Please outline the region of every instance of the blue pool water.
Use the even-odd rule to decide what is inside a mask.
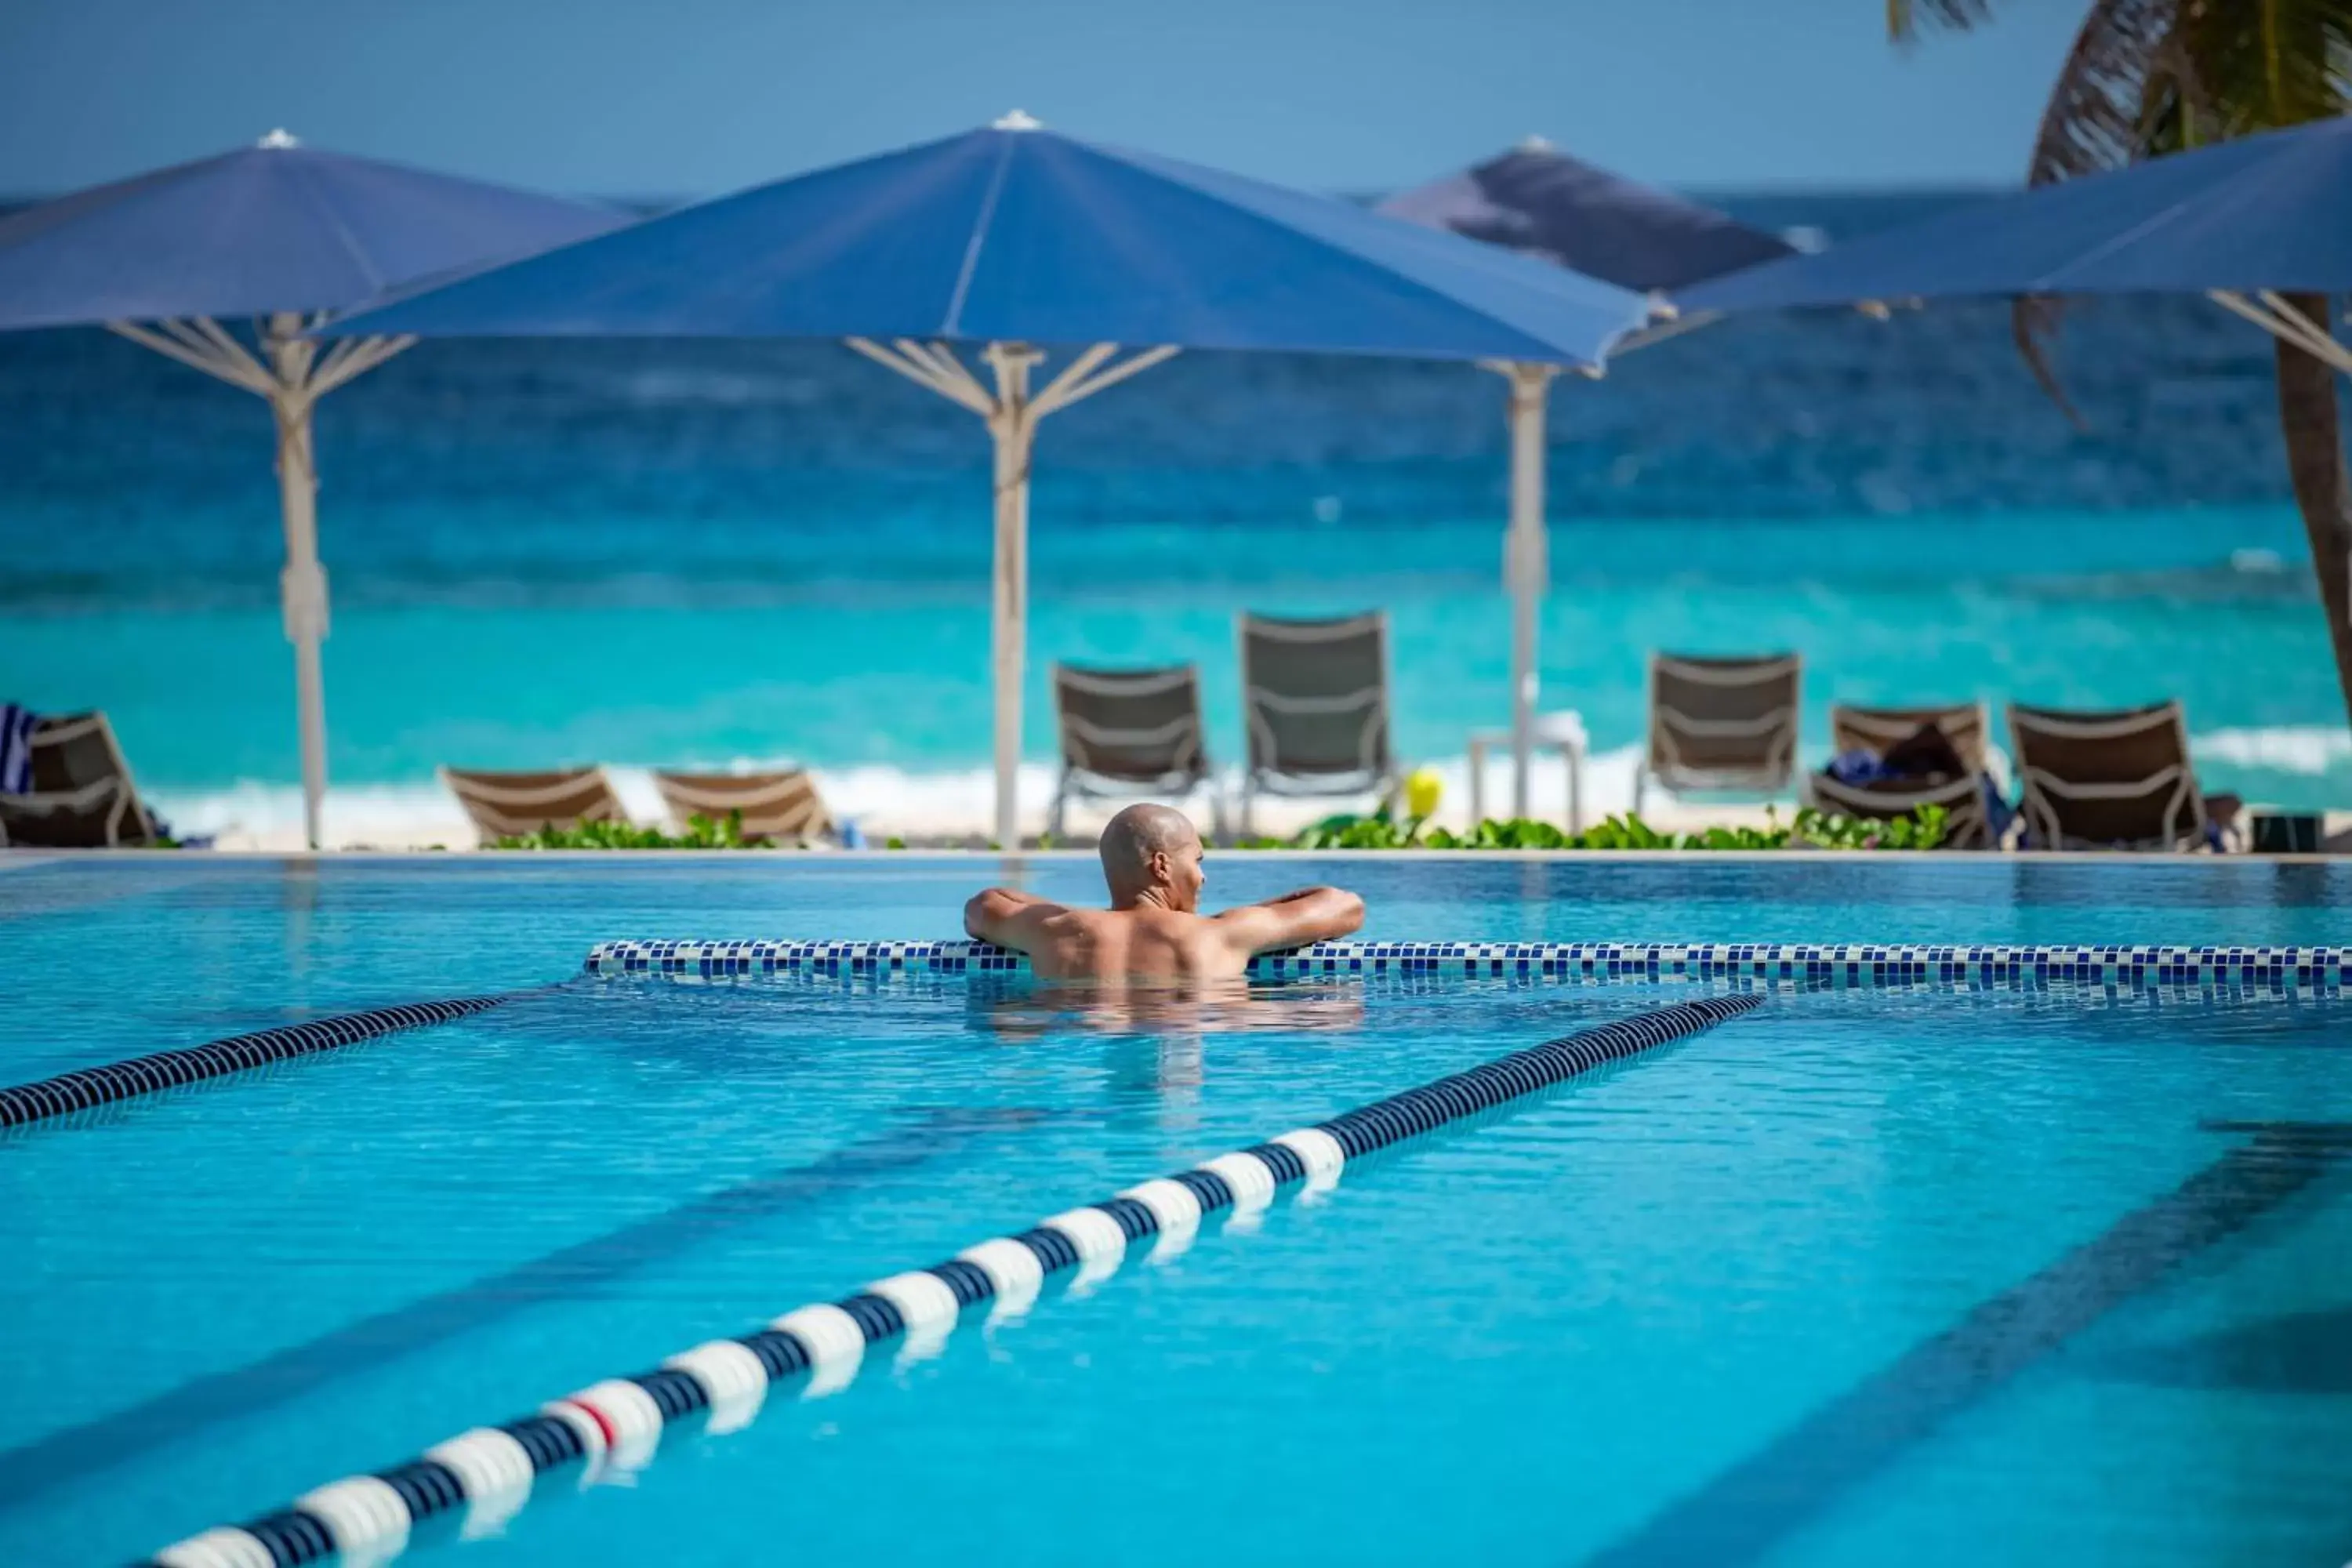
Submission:
[[[1038,1562],[1583,1562],[2329,1563],[2352,1554],[2352,1180],[2332,1167],[2288,1194],[2269,1190],[2266,1135],[2213,1123],[2352,1124],[2346,1006],[2335,998],[2084,994],[1776,994],[1749,1016],[1357,1167],[1318,1201],[1292,1202],[986,1331],[965,1326],[934,1360],[877,1363],[834,1398],[773,1401],[751,1430],[721,1438],[677,1428],[637,1483],[537,1501],[496,1541],[418,1545],[419,1562],[730,1563],[958,1550]],[[484,1015],[0,1141],[0,1563],[115,1563],[569,1392],[1210,1155],[1694,988],[1421,981],[1267,988],[1199,1017],[1134,1020],[971,982],[572,982]],[[0,1021],[0,1082],[321,1010],[562,980],[604,935],[942,935],[954,892],[997,868],[940,859],[867,867],[783,858],[746,863],[327,864],[117,860],[0,868],[0,929],[15,1005]],[[1231,855],[1212,867],[1230,897],[1341,876],[1371,893],[1370,935],[2252,942],[2339,941],[2344,874],[2313,868],[2017,867],[1255,862]],[[1046,861],[1033,885],[1076,894],[1087,868]]]

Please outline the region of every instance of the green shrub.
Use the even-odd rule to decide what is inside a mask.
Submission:
[[[698,814],[688,818],[686,834],[675,837],[656,827],[641,827],[624,822],[591,821],[565,829],[548,825],[529,835],[499,837],[488,847],[501,850],[748,849],[771,847],[765,840],[747,840],[742,834],[740,811],[730,811],[723,821]]]
[[[1750,851],[1789,848],[1851,850],[1928,850],[1945,842],[1948,817],[1943,807],[1925,804],[1907,816],[1884,821],[1855,818],[1803,808],[1785,826],[1772,809],[1764,826],[1718,826],[1679,836],[1654,829],[1634,813],[1611,818],[1573,836],[1555,825],[1532,819],[1486,820],[1459,835],[1441,826],[1424,830],[1420,818],[1400,824],[1385,815],[1328,817],[1288,840],[1260,837],[1239,843],[1245,849],[1643,850]]]

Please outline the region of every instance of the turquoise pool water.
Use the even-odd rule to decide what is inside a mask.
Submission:
[[[418,1562],[728,1563],[948,1551],[1030,1562],[2067,1563],[2342,1563],[2352,1542],[2352,1184],[2321,1132],[2247,1131],[2243,1123],[2352,1124],[2347,1005],[2334,999],[2051,993],[1780,993],[1749,1016],[1348,1171],[1338,1188],[1034,1309],[805,1404],[779,1392],[750,1430],[718,1438],[675,1427],[636,1484],[539,1500],[494,1541],[416,1545]],[[1533,986],[1452,980],[1272,987],[1196,1017],[1110,1017],[1002,982],[572,982],[486,1015],[0,1140],[0,1563],[118,1563],[559,1395],[1189,1163],[1550,1037],[1693,994],[1690,985]],[[129,859],[0,869],[0,934],[16,1004],[0,1023],[0,1083],[335,1008],[562,981],[593,939],[625,934],[931,936],[951,926],[950,895],[994,868],[944,862],[278,864]],[[1229,896],[1342,875],[1372,895],[1371,936],[2276,942],[2341,939],[2342,873],[2304,867],[1281,864],[1215,861]],[[1076,892],[1085,867],[1048,862],[1034,885]],[[2314,1162],[2310,1181],[2276,1182],[2282,1150]]]

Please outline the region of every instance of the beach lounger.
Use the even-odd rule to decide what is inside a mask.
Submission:
[[[800,843],[831,834],[834,825],[812,778],[804,769],[794,768],[775,772],[738,774],[689,773],[656,771],[654,777],[673,824],[682,831],[697,815],[723,824],[731,813],[740,812],[740,832],[746,839]]]
[[[2174,849],[2201,846],[2209,837],[2208,806],[2190,768],[2183,710],[2177,700],[2114,711],[2081,711],[2009,705],[2008,716],[2022,797],[2020,808],[2032,846],[2040,848]]]
[[[1053,671],[1062,771],[1049,816],[1048,833],[1061,837],[1067,805],[1073,800],[1180,797],[1207,786],[1215,837],[1225,837],[1224,804],[1214,781],[1207,752],[1197,671],[1192,665],[1144,669],[1090,668],[1056,662]]]
[[[1649,665],[1649,737],[1635,778],[1633,810],[1639,814],[1648,787],[1654,783],[1669,794],[1719,792],[1777,795],[1790,789],[1794,777],[1802,665],[1799,655],[1783,654],[1749,658],[1714,658],[1654,653]]]
[[[162,837],[152,816],[140,799],[126,762],[103,711],[37,719],[25,734],[29,789],[24,793],[0,795],[0,847],[59,848],[141,847],[157,843]]]
[[[509,772],[459,770],[444,766],[438,774],[465,809],[485,845],[503,837],[524,837],[545,828],[570,829],[588,821],[626,821],[626,814],[600,766],[539,772]]]
[[[1864,752],[1882,756],[1931,724],[1946,737],[1962,765],[1958,772],[1938,779],[1889,778],[1854,784],[1820,773],[1808,781],[1809,798],[1820,809],[1874,821],[1906,816],[1921,805],[1935,805],[1948,813],[1944,848],[1994,848],[1996,838],[1987,811],[1985,765],[1990,721],[1984,704],[1977,703],[1884,710],[1833,703],[1829,710],[1833,752]]]
[[[1386,614],[1374,612],[1334,620],[1286,620],[1246,615],[1239,622],[1248,763],[1243,782],[1240,831],[1252,835],[1252,805],[1257,794],[1302,798],[1375,793],[1385,804],[1396,793],[1399,771],[1391,745]]]

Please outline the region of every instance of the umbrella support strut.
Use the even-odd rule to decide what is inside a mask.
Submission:
[[[1021,847],[1017,794],[1025,659],[1028,484],[1036,423],[1043,417],[1165,361],[1179,351],[1171,345],[1142,350],[1114,364],[1120,345],[1101,342],[1078,354],[1039,391],[1030,391],[1031,372],[1045,358],[1042,352],[1025,343],[990,342],[983,351],[994,385],[984,384],[946,342],[899,339],[887,345],[865,338],[850,338],[849,348],[977,414],[985,421],[994,447],[994,521],[992,605],[992,675],[993,696],[994,841],[1007,852]]]
[[[281,574],[281,606],[286,635],[295,649],[298,716],[306,844],[320,848],[327,774],[321,646],[328,630],[327,584],[317,550],[315,463],[311,437],[311,411],[320,397],[409,347],[414,338],[356,338],[339,341],[321,355],[320,344],[299,335],[324,319],[281,312],[258,324],[259,355],[208,317],[153,322],[110,321],[109,329],[155,352],[263,397],[270,405],[277,432],[277,461],[288,559]]]

